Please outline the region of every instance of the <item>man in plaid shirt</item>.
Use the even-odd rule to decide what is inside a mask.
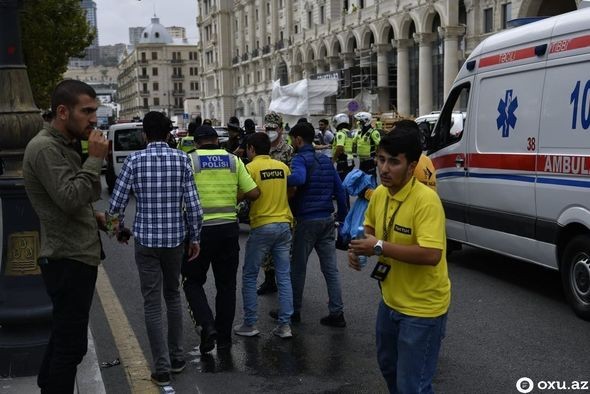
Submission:
[[[182,339],[183,330],[180,291],[180,272],[185,246],[185,240],[189,240],[188,252],[189,262],[197,257],[200,251],[199,242],[203,213],[195,185],[190,159],[184,152],[170,148],[165,141],[170,130],[171,122],[164,114],[153,111],[145,115],[143,127],[149,143],[145,150],[135,152],[127,157],[117,180],[110,202],[109,214],[119,214],[119,230],[124,226],[124,212],[129,200],[130,190],[134,192],[136,200],[136,211],[133,233],[135,240],[135,258],[138,269],[144,303],[145,319],[155,370],[151,377],[155,384],[162,386],[170,383],[170,372],[179,373],[187,366],[183,358]],[[162,327],[161,302],[162,287],[167,308],[168,326],[168,343],[164,339]]]

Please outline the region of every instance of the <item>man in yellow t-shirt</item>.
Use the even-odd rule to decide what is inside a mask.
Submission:
[[[260,190],[260,197],[250,205],[250,233],[246,246],[242,281],[242,288],[244,315],[243,324],[234,327],[235,334],[242,336],[255,336],[260,333],[255,326],[257,319],[257,303],[256,282],[262,261],[268,253],[272,254],[275,267],[275,273],[279,296],[278,326],[272,332],[282,338],[291,338],[290,318],[293,313],[293,298],[290,275],[290,262],[289,255],[291,244],[291,225],[293,218],[288,202],[287,193],[287,177],[290,173],[289,167],[280,161],[272,159],[269,155],[271,144],[269,136],[265,133],[254,133],[247,140],[247,151],[248,157],[251,161],[246,167]]]
[[[445,220],[442,204],[436,192],[418,181],[413,174],[421,154],[421,146],[418,126],[412,121],[398,122],[393,131],[381,140],[377,152],[377,166],[381,179],[381,186],[375,188],[365,215],[365,238],[351,241],[348,255],[350,267],[360,271],[358,255],[379,256],[379,260],[371,276],[380,281],[383,298],[379,306],[376,325],[376,337],[378,362],[390,392],[432,392],[432,382],[445,329],[450,297],[450,283],[447,270]]]

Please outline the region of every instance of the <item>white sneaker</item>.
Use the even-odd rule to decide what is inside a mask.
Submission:
[[[273,334],[282,338],[291,338],[293,335],[289,324],[283,324],[283,325],[279,325],[275,327],[272,331]]]
[[[249,326],[244,323],[245,324],[234,326],[234,333],[237,335],[249,337],[255,336],[259,334],[260,333],[258,329],[257,330],[255,326]]]

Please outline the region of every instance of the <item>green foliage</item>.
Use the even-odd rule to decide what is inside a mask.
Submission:
[[[54,87],[61,79],[67,69],[67,65],[70,57],[83,57],[85,48],[91,44],[96,34],[93,28],[87,23],[85,13],[81,8],[79,0],[25,0],[21,16],[21,25],[24,59],[28,69],[28,73],[35,102],[39,108],[50,108],[50,96]]]

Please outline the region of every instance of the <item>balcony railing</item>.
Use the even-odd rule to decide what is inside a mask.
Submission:
[[[138,77],[138,79],[142,81],[149,80],[149,75],[147,74],[140,74]]]
[[[173,74],[172,76],[172,80],[184,80],[185,76],[181,74]]]
[[[248,60],[248,53],[243,53],[241,57],[242,61],[244,61]]]
[[[173,96],[179,97],[177,96],[183,96],[185,95],[185,91],[183,90],[175,90],[172,92]]]
[[[171,59],[171,63],[174,64],[182,64],[184,63],[184,59],[176,58],[175,59]]]
[[[263,47],[262,50],[263,55],[270,53],[271,47],[270,49],[270,45],[267,45]]]
[[[275,43],[275,50],[279,50],[284,48],[284,41],[282,40],[280,40]]]
[[[252,58],[255,58],[259,56],[259,50],[260,49],[256,48],[252,51]]]
[[[232,60],[232,64],[236,64],[239,63],[240,59],[240,57],[236,55],[237,56],[234,56]]]
[[[138,59],[138,64],[143,65],[144,65],[148,64],[148,60],[146,59]]]
[[[140,92],[140,96],[145,97],[147,96],[148,98],[150,95],[150,91],[148,90],[141,90]]]

